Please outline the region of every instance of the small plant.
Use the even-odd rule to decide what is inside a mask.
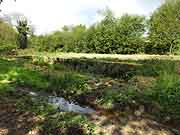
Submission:
[[[68,130],[73,127],[77,129],[81,129],[81,134],[88,135],[93,135],[95,130],[95,125],[88,121],[88,118],[87,120],[86,116],[70,113],[64,112],[60,112],[62,113],[56,113],[58,114],[48,116],[45,120],[44,125],[43,124],[42,129],[47,133],[51,133],[58,129],[59,129],[59,134],[65,134],[65,135],[69,132]]]
[[[133,104],[134,101],[139,101],[139,97],[140,98],[142,94],[136,90],[136,89],[132,87],[129,87],[125,89],[115,90],[117,91],[107,90],[105,91],[104,95],[102,95],[100,99],[99,100],[99,101],[102,105],[107,107],[109,108],[113,108],[115,104],[117,104],[123,107],[127,106],[131,104]]]
[[[47,61],[46,63],[42,57],[34,57],[32,61],[33,64],[41,66],[47,66],[48,65]]]
[[[17,106],[20,110],[29,111],[34,113],[38,115],[41,115],[45,116],[51,113],[55,113],[56,111],[56,109],[51,105],[47,103],[46,99],[40,97],[38,98],[34,98],[30,96],[25,94],[24,95],[20,94],[22,95],[18,95],[22,97],[18,100],[16,104]]]

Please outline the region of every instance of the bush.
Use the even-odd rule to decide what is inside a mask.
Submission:
[[[16,49],[16,45],[11,43],[6,42],[2,42],[0,46],[0,52],[1,56],[3,54],[13,54],[16,52],[12,51]]]
[[[162,113],[165,114],[171,115],[176,118],[176,117],[180,118],[180,74],[179,76],[176,72],[176,68],[175,63],[171,63],[173,62],[162,65],[164,69],[159,72],[159,76],[157,80],[154,84],[150,91],[151,91],[151,94],[149,95],[154,101],[158,102],[159,105],[163,108]]]
[[[88,118],[87,120],[86,116],[70,113],[62,112],[57,114],[52,116],[50,116],[45,119],[45,123],[42,127],[45,132],[48,133],[53,133],[55,130],[57,135],[57,131],[60,134],[68,134],[70,131],[70,134],[75,134],[90,135],[94,135],[95,129],[95,125],[88,121]],[[70,130],[73,130],[74,128],[75,132],[74,132]]]
[[[0,19],[0,54],[7,53],[11,53],[12,50],[16,48],[16,40],[17,34],[13,28],[11,27],[13,26],[11,26],[3,21],[3,20]]]

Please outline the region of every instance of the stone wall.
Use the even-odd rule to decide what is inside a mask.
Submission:
[[[130,76],[131,76],[132,72],[136,71],[136,69],[140,66],[136,64],[130,64],[122,62],[115,62],[103,60],[91,59],[82,59],[84,58],[78,59],[64,59],[58,58],[55,60],[55,64],[62,64],[66,66],[75,70],[88,72],[96,74],[101,74],[101,75],[113,77],[126,79],[127,78]]]

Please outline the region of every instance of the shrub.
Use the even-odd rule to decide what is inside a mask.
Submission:
[[[154,101],[158,102],[159,105],[163,108],[162,113],[165,114],[171,115],[176,118],[176,117],[180,118],[180,77],[177,73],[176,75],[176,68],[175,63],[168,63],[160,66],[163,66],[164,70],[163,70],[159,72],[159,76],[151,89],[151,94],[149,95]]]

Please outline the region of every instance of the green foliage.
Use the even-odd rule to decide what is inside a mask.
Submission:
[[[23,87],[27,88],[27,87],[37,91],[37,90],[41,90],[51,92],[55,92],[58,94],[65,96],[72,96],[73,94],[77,94],[77,95],[82,93],[85,92],[87,78],[78,74],[78,73],[70,71],[64,71],[59,75],[54,75],[41,73],[36,70],[31,69],[31,70],[24,67],[23,66],[21,62],[20,63],[12,62],[4,60],[0,60],[0,70],[1,68],[0,75],[0,82],[3,82],[9,84],[9,83],[19,87]],[[54,67],[50,67],[47,66],[49,65],[46,65],[48,69],[49,71],[54,69]],[[59,67],[55,67],[56,68],[60,69],[59,68]]]
[[[118,47],[116,48],[121,50],[120,51],[119,53],[128,54],[140,53],[144,52],[144,42],[143,35],[145,31],[145,18],[140,16],[135,16],[123,15],[118,21],[118,25],[116,29],[119,30],[116,32],[118,38],[117,45],[118,43],[123,47]]]
[[[33,112],[36,114],[43,115],[45,119],[41,126],[42,129],[49,134],[53,134],[53,131],[66,130],[62,133],[66,133],[74,126],[87,134],[93,134],[95,127],[89,121],[86,116],[67,112],[59,113],[52,106],[48,105],[46,99],[39,97],[36,99],[26,94],[17,93],[16,89],[20,88],[26,90],[34,90],[38,91],[42,90],[48,92],[51,94],[55,92],[59,96],[65,97],[71,101],[75,99],[83,100],[87,97],[87,102],[100,107],[104,107],[112,109],[114,107],[119,107],[115,109],[127,109],[129,106],[131,110],[136,109],[143,105],[145,107],[145,111],[150,108],[156,109],[156,105],[160,108],[157,112],[158,115],[163,116],[170,116],[171,118],[178,119],[180,118],[180,88],[179,61],[156,60],[134,61],[125,61],[127,62],[140,65],[136,72],[132,72],[133,77],[134,76],[152,77],[153,79],[152,83],[146,88],[140,90],[136,83],[131,83],[130,81],[110,78],[101,78],[104,76],[97,76],[93,75],[93,79],[71,70],[64,66],[60,65],[55,65],[43,64],[41,57],[36,64],[32,66],[32,61],[21,59],[0,59],[0,100],[4,100],[4,93],[10,94],[11,93],[16,101],[18,109]],[[150,111],[154,114],[157,111]],[[141,79],[139,83],[144,83]],[[92,96],[93,101],[90,100]],[[118,61],[117,59],[112,61]],[[102,81],[99,82],[100,78]],[[101,88],[101,83],[103,84]],[[30,67],[26,66],[30,65]],[[127,79],[131,79],[131,77]]]
[[[19,32],[18,36],[14,31],[13,28],[9,26],[2,21],[0,21],[0,52],[8,52],[15,48],[15,42],[17,37],[17,43],[19,48],[23,49],[27,48],[27,44],[29,44],[29,47],[33,48],[39,51],[47,51],[54,52],[58,51],[63,52],[99,53],[122,54],[152,53],[163,54],[179,54],[180,50],[180,21],[179,17],[180,11],[180,0],[166,0],[152,15],[148,21],[144,16],[130,15],[126,14],[116,19],[111,10],[107,9],[101,13],[104,17],[101,21],[94,24],[87,28],[84,25],[68,26],[65,25],[61,30],[50,34],[44,35],[39,36],[31,35],[28,42],[28,35],[30,31],[30,27],[28,25],[27,20],[19,20],[18,22],[17,31]],[[148,32],[147,38],[146,36],[146,32]]]
[[[12,50],[16,48],[16,40],[17,34],[13,28],[2,20],[0,18],[0,54],[7,53],[11,53]]]
[[[64,134],[64,135],[68,134],[68,130],[72,130],[70,129],[73,128],[73,127],[81,131],[78,133],[88,135],[93,135],[95,131],[95,125],[88,121],[88,118],[87,120],[86,116],[70,113],[64,112],[62,112],[54,115],[50,115],[45,121],[45,123],[42,128],[44,129],[46,133],[54,133],[52,132],[58,129],[62,132],[59,134]],[[77,134],[77,131],[76,132]]]
[[[130,54],[139,53],[143,52],[144,48],[143,44],[142,35],[144,34],[145,28],[145,18],[140,16],[130,15],[125,15],[120,18],[114,18],[112,13],[108,13],[105,17],[101,22],[96,25],[89,28],[87,32],[87,37],[86,35],[85,41],[87,41],[87,46],[86,44],[88,51],[86,52],[105,53],[125,54]]]
[[[146,97],[146,101],[147,100],[152,103],[154,102],[158,104],[161,108],[161,112],[162,111],[159,115],[170,115],[174,118],[180,118],[180,103],[180,97],[180,75],[178,74],[179,66],[179,61],[175,61],[157,60],[151,60],[153,61],[148,61],[138,62],[144,65],[134,74],[146,76],[152,76],[156,78],[156,79],[149,88],[144,91],[142,97]]]
[[[17,95],[19,94],[16,94],[16,97],[20,98],[16,103],[17,107],[21,110],[28,111],[32,112],[36,114],[45,116],[51,113],[55,113],[56,111],[56,110],[52,105],[48,104],[46,100],[40,97],[37,99],[32,99],[34,98],[28,95],[24,94],[20,93],[22,94]]]
[[[0,101],[9,100],[10,96],[11,98],[16,99],[16,104],[19,110],[32,112],[45,118],[45,122],[39,124],[43,131],[49,134],[54,131],[58,128],[60,129],[62,128],[67,132],[74,126],[81,129],[86,134],[93,134],[94,130],[94,125],[88,121],[85,115],[80,115],[66,112],[60,113],[52,106],[47,103],[47,99],[39,97],[37,99],[21,91],[17,92],[18,88],[25,90],[26,88],[32,90],[38,91],[41,90],[45,91],[46,90],[52,94],[54,90],[57,90],[57,93],[63,96],[63,92],[68,95],[76,94],[80,94],[80,91],[85,88],[85,78],[75,73],[71,72],[66,72],[63,67],[63,73],[59,76],[55,75],[46,75],[35,70],[24,67],[24,63],[31,64],[31,62],[26,60],[19,60],[21,59],[12,60],[0,59]],[[56,66],[51,69],[62,69],[60,66]],[[3,95],[7,95],[4,98]],[[9,97],[8,99],[7,94]]]
[[[44,79],[43,80],[43,75],[42,75],[35,71],[31,71],[19,68],[20,69],[15,69],[15,70],[18,75],[16,78],[15,83],[19,86],[31,87],[35,89],[44,89],[48,87],[48,80]]]
[[[168,53],[172,54],[177,47],[179,47],[179,43],[177,41],[179,40],[180,36],[180,17],[179,19],[180,11],[180,1],[178,0],[170,0],[172,1],[167,1],[159,8],[153,13],[149,21],[149,38],[150,42],[148,46],[147,47],[147,52],[153,51],[151,52],[156,53],[162,53],[160,54]]]
[[[159,71],[159,76],[157,80],[153,85],[150,91],[151,91],[149,96],[155,101],[163,108],[163,113],[171,115],[176,118],[176,117],[180,118],[180,98],[180,74],[179,76],[176,72],[176,64],[172,62],[170,62],[163,65],[162,64],[164,70]]]
[[[31,87],[35,89],[40,89],[47,88],[48,86],[48,81],[43,78],[43,75],[35,71],[28,70],[24,68],[20,65],[17,63],[10,62],[8,61],[4,61],[0,60],[1,64],[0,65],[1,70],[0,73],[0,81],[3,81],[9,83],[13,83],[19,86]]]
[[[120,18],[115,18],[113,14],[109,9],[102,14],[105,15],[104,19],[99,23],[95,24],[88,28],[82,25],[72,26],[66,26],[60,31],[54,33],[50,35],[41,36],[37,37],[32,37],[31,40],[31,46],[37,48],[42,51],[54,51],[56,50],[68,52],[76,52],[99,53],[113,53],[120,54],[118,53],[128,54],[132,54],[144,52],[144,40],[143,35],[145,31],[145,19],[143,16],[129,15],[125,15]]]
[[[179,62],[169,61],[164,61],[154,60],[150,61],[141,61],[137,63],[142,63],[147,66],[142,66],[142,68],[138,69],[138,71],[133,73],[133,75],[150,76],[156,78],[156,79],[152,81],[152,84],[143,90],[139,90],[136,84],[131,84],[129,81],[127,87],[122,88],[118,90],[113,90],[109,89],[105,90],[98,100],[100,104],[107,108],[111,108],[115,107],[115,105],[121,106],[121,108],[128,106],[135,107],[141,105],[152,107],[158,110],[157,112],[152,112],[150,113],[154,113],[159,116],[169,116],[175,119],[179,119],[180,117],[180,75],[176,73],[179,68],[178,67]],[[138,82],[140,86],[142,82]]]
[[[134,89],[136,88],[130,87],[128,88],[114,91],[110,90],[106,90],[102,97],[99,99],[98,99],[100,103],[104,106],[108,108],[113,108],[115,104],[117,104],[122,107],[123,107],[133,104],[134,101],[138,101],[136,100],[138,99],[142,96],[141,95],[137,90]]]
[[[49,85],[49,89],[54,91],[58,94],[60,94],[68,97],[69,95],[70,97],[75,94],[76,95],[80,94],[84,92],[85,92],[86,84],[86,79],[83,77],[79,76],[75,73],[71,72],[66,72],[68,73],[63,73],[61,76],[57,77],[51,77],[48,79],[50,83]]]
[[[58,31],[48,35],[42,36],[36,36],[32,37],[30,42],[31,46],[41,51],[55,51],[72,52],[95,53],[125,54],[148,53],[153,53],[164,54],[171,53],[178,54],[180,46],[179,43],[180,31],[179,27],[180,21],[179,16],[180,12],[179,8],[180,4],[180,0],[174,0],[172,1],[167,1],[151,15],[150,19],[146,20],[144,16],[132,15],[125,14],[119,18],[115,18],[113,14],[110,10],[105,10],[102,14],[104,18],[102,21],[92,25],[88,28],[82,25],[72,26],[64,26],[61,31]],[[147,37],[145,36],[147,31],[148,31]]]
[[[81,37],[83,36],[86,29],[86,27],[82,25],[76,25],[78,26],[71,27],[65,26],[65,27],[62,31],[58,31],[50,35],[38,36],[34,36],[30,38],[30,46],[35,48],[40,51],[63,51],[70,52],[77,51],[79,49],[78,47],[81,42]]]

